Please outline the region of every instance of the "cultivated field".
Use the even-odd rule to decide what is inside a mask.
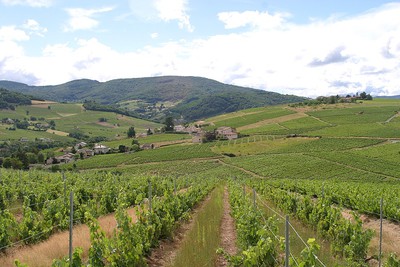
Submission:
[[[290,266],[378,266],[379,257],[386,266],[399,266],[400,244],[400,120],[396,113],[400,110],[400,101],[376,99],[370,102],[319,106],[311,108],[290,108],[286,106],[253,109],[206,119],[212,125],[237,127],[244,136],[236,140],[194,144],[187,142],[189,135],[156,135],[142,139],[149,143],[171,142],[168,146],[132,153],[102,155],[64,165],[66,180],[61,174],[38,171],[25,172],[2,170],[0,178],[0,248],[0,266],[10,266],[10,258],[44,240],[51,240],[52,235],[69,232],[69,192],[74,192],[74,225],[89,225],[91,247],[75,251],[74,266],[145,266],[186,266],[190,263],[195,266],[284,266],[285,259],[285,224],[290,237]],[[108,214],[115,217],[119,227],[112,233],[102,231],[96,222]],[[57,115],[66,119],[89,112],[76,109],[70,110],[60,106]],[[19,258],[29,266],[44,266],[40,255],[33,259]],[[66,265],[68,254],[61,249],[54,267]],[[383,219],[382,258],[379,251],[380,213]],[[136,209],[136,221],[131,221],[125,210]],[[58,123],[67,128],[68,121]],[[228,205],[231,212],[224,215]],[[118,146],[118,140],[109,144]],[[115,123],[110,116],[109,123]]]

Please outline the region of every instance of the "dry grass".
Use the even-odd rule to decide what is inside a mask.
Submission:
[[[56,113],[60,116],[63,117],[68,117],[78,115],[77,113]]]
[[[49,129],[48,128],[47,132],[53,134],[55,134],[61,136],[68,136],[69,134],[70,133],[55,130]]]
[[[48,101],[44,101],[32,100],[31,103],[31,105],[35,105],[33,106],[41,108],[45,108],[47,109],[49,104],[55,104],[58,102]]]
[[[16,248],[8,251],[5,256],[0,257],[0,266],[5,267],[14,266],[14,260],[17,259],[31,267],[51,266],[53,259],[61,258],[67,256],[69,252],[69,231],[54,234],[47,240],[35,245]],[[89,249],[91,244],[90,241],[90,234],[88,226],[84,225],[80,225],[73,228],[73,247],[82,247],[84,252],[83,257],[87,258]],[[113,213],[99,218],[99,222],[100,226],[105,233],[107,237],[110,237],[116,227],[116,221]],[[128,210],[128,215],[132,218],[133,222],[137,222],[135,207]]]
[[[389,253],[394,252],[400,255],[400,226],[398,223],[394,223],[387,220],[383,220],[382,228],[383,232],[382,239],[382,250],[385,256],[389,255]],[[379,252],[379,241],[380,221],[379,219],[362,214],[360,217],[362,221],[364,229],[369,229],[375,232],[374,236],[371,241],[369,249],[369,255],[377,255]],[[351,210],[343,209],[342,214],[345,219],[352,220]]]

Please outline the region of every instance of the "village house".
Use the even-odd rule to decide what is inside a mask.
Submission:
[[[186,128],[186,127],[182,125],[178,125],[174,126],[174,131],[177,132],[183,132],[181,133],[185,132]]]
[[[230,140],[237,139],[238,137],[238,133],[237,133],[235,128],[224,126],[216,129],[217,138],[227,139]]]
[[[46,162],[47,165],[56,164],[65,164],[70,162],[74,160],[74,154],[70,153],[68,153],[61,156],[55,157],[54,157],[47,159]]]
[[[80,149],[81,149],[87,146],[87,143],[85,142],[81,142],[77,144],[73,147],[77,150]]]
[[[89,149],[81,148],[83,149],[78,149],[76,153],[77,154],[81,157],[79,158],[83,158],[83,159],[91,157],[95,155],[95,152],[93,150]]]
[[[195,126],[188,126],[187,128],[186,126],[185,132],[189,133],[190,134],[199,133],[203,130],[202,129]]]
[[[13,124],[16,122],[14,120],[10,118],[5,118],[7,119],[3,120],[3,123],[9,124]]]
[[[29,139],[25,137],[22,137],[18,140],[21,142],[29,142]]]
[[[47,123],[37,123],[34,125],[36,129],[41,130],[46,130],[51,127],[50,126],[48,123]]]
[[[110,148],[104,145],[100,144],[95,144],[93,148],[94,152],[94,154],[105,154],[109,152],[110,150]]]
[[[203,135],[204,137],[203,133],[195,133],[197,134],[193,134],[192,137],[192,143],[202,143],[203,141]]]

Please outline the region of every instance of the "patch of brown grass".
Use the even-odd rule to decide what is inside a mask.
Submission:
[[[31,267],[51,266],[53,259],[58,259],[67,256],[69,252],[69,231],[65,231],[54,234],[48,239],[40,243],[30,246],[24,246],[8,250],[4,256],[0,256],[0,266],[4,267],[8,267],[14,266],[14,260],[17,259]],[[88,226],[84,225],[79,225],[74,227],[73,232],[73,248],[80,247],[84,249],[83,257],[87,259],[89,249],[91,245],[90,240],[90,234]],[[110,237],[113,233],[116,226],[116,221],[113,213],[99,218],[99,224],[102,230],[105,232],[107,237]],[[127,211],[133,222],[137,221],[135,208],[132,208],[127,210]]]
[[[61,136],[68,136],[69,134],[70,133],[55,130],[49,129],[46,131],[49,133],[55,134]]]

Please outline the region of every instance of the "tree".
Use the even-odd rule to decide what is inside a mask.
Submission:
[[[128,138],[132,138],[135,137],[136,133],[134,128],[132,125],[128,130],[127,134]]]
[[[131,152],[132,151],[136,152],[140,150],[140,146],[136,144],[133,144],[131,148]]]
[[[44,163],[45,159],[44,154],[41,152],[39,152],[37,156],[37,159],[39,163]]]
[[[29,127],[29,123],[28,122],[24,120],[25,121],[17,122],[16,123],[16,128],[21,129],[27,129]]]
[[[138,140],[137,139],[133,139],[131,143],[132,145],[136,145],[134,144],[139,145],[140,145]]]
[[[172,117],[167,117],[165,120],[164,125],[165,123],[165,131],[168,132],[172,132],[174,128],[174,124],[173,119]]]
[[[56,125],[54,120],[50,120],[49,124],[51,129],[54,130]]]
[[[147,135],[152,135],[153,134],[150,128],[148,128],[147,133]]]
[[[27,153],[26,154],[29,164],[34,164],[38,163],[38,158],[36,154],[29,152]]]
[[[124,145],[119,145],[119,152],[122,153],[126,152],[127,150],[126,146]]]

